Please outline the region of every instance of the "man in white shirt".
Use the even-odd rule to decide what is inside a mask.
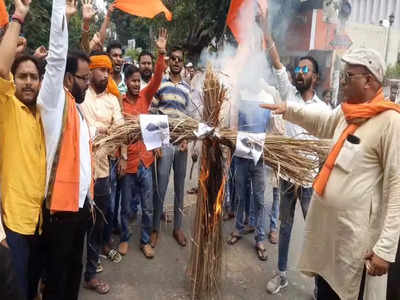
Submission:
[[[82,270],[82,259],[84,240],[88,224],[89,214],[89,196],[92,177],[89,128],[76,103],[81,103],[84,99],[84,93],[88,87],[89,69],[90,59],[83,53],[73,54],[67,57],[68,49],[68,21],[77,11],[76,5],[72,1],[58,0],[53,0],[49,48],[46,70],[38,97],[38,104],[41,115],[46,142],[47,175],[46,188],[47,193],[43,224],[43,239],[45,246],[45,264],[47,279],[42,299],[78,299]],[[73,182],[68,182],[69,186],[76,191],[76,200],[71,201],[69,196],[65,189],[59,192],[60,186],[59,169],[66,165],[73,165],[77,159],[76,166],[79,174],[79,178],[72,178]],[[68,145],[78,145],[79,149],[69,148],[79,153],[78,158],[68,159],[63,151],[66,146],[64,137],[69,130],[69,124],[77,124],[76,141]],[[70,202],[75,209],[54,209],[55,200]],[[56,198],[57,194],[62,196]]]
[[[319,78],[319,69],[317,61],[312,56],[306,56],[299,59],[298,64],[294,71],[295,75],[293,79],[293,85],[289,78],[288,74],[280,59],[279,54],[269,31],[267,17],[263,21],[264,37],[267,44],[267,50],[270,56],[277,79],[277,87],[283,101],[302,103],[306,105],[322,111],[329,110],[328,106],[324,102],[320,100],[315,91],[316,86]],[[311,198],[313,191],[311,186],[300,186],[293,183],[287,178],[281,180],[280,188],[281,192],[280,215],[279,245],[278,266],[279,272],[267,283],[267,291],[273,294],[277,293],[283,288],[288,287],[287,268],[289,246],[297,199],[299,200],[304,218],[306,217]],[[312,138],[304,129],[297,125],[287,122],[286,125],[286,132],[289,137],[308,139]]]

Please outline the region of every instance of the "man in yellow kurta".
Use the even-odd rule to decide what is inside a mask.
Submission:
[[[369,300],[379,300],[386,299],[386,274],[390,263],[394,262],[400,234],[400,152],[398,148],[400,141],[400,106],[392,103],[384,98],[382,88],[385,65],[379,54],[372,49],[356,49],[345,55],[342,59],[346,64],[341,77],[341,86],[343,93],[342,105],[331,112],[315,111],[311,108],[289,102],[278,105],[262,105],[283,115],[285,119],[301,126],[317,137],[332,139],[335,144],[314,184],[314,193],[307,217],[303,249],[299,264],[299,270],[317,277],[318,299]]]
[[[29,1],[15,0],[15,12],[0,45],[0,166],[2,215],[6,236],[6,242],[1,242],[10,248],[20,287],[26,299],[31,299],[35,296],[37,288],[39,264],[38,253],[39,232],[41,221],[41,207],[44,200],[46,173],[46,158],[44,137],[39,112],[36,108],[36,99],[40,87],[41,75],[40,66],[34,58],[29,56],[21,56],[16,59],[17,42],[25,17],[29,10]]]

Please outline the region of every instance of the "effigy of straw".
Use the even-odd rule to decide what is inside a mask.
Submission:
[[[222,232],[222,210],[224,195],[226,178],[224,175],[224,169],[226,166],[224,162],[222,145],[219,139],[212,135],[210,135],[203,140],[201,156],[201,163],[199,179],[199,190],[197,202],[196,213],[192,234],[193,240],[190,259],[187,269],[187,273],[191,287],[192,299],[216,299],[220,298],[222,259],[222,247],[223,243]],[[225,100],[226,96],[226,90],[209,67],[206,73],[204,84],[203,113],[202,119],[211,127],[215,128],[219,126],[219,117],[222,104]]]
[[[296,139],[273,135],[267,135],[265,140],[263,157],[265,164],[271,167],[276,173],[288,178],[301,185],[311,184],[315,175],[313,170],[318,169],[320,163],[324,161],[327,154],[330,144],[328,140],[318,140]],[[112,129],[107,136],[99,136],[95,139],[94,144],[95,148],[107,148],[111,154],[120,144],[131,144],[141,139],[141,131],[138,119],[127,118],[124,124]],[[170,135],[172,143],[177,143],[183,139],[192,140],[198,139],[194,132],[199,127],[199,122],[186,116],[179,118],[169,118]],[[213,136],[219,140],[219,142],[234,150],[236,142],[237,132],[230,129],[215,129]]]

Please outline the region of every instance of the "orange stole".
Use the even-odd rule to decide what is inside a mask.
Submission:
[[[390,101],[385,101],[383,91],[381,88],[372,100],[367,103],[356,104],[342,103],[342,110],[346,119],[349,124],[343,132],[329,154],[323,167],[314,182],[313,187],[315,191],[319,196],[323,195],[327,183],[336,160],[348,136],[354,133],[360,125],[366,121],[387,110],[394,110],[400,113],[400,106]]]

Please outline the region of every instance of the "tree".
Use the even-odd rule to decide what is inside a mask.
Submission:
[[[50,22],[52,7],[52,0],[35,0],[37,1],[32,1],[30,11],[23,27],[23,34],[27,40],[28,44],[27,46],[29,51],[35,51],[33,50],[42,45],[48,48],[49,37],[50,33]],[[79,48],[79,46],[81,35],[81,29],[82,19],[79,10],[79,13],[71,19],[68,27],[69,33],[69,49]],[[98,30],[104,17],[101,13],[99,17],[99,22],[96,23],[91,30],[94,32]],[[8,11],[12,14],[14,10],[13,4],[13,0],[6,0],[6,4]]]
[[[229,8],[230,0],[164,0],[165,5],[173,12],[173,20],[170,22],[166,21],[163,13],[153,19],[146,19],[128,15],[119,11],[113,14],[113,22],[117,24],[116,30],[119,38],[123,44],[129,39],[135,38],[138,46],[144,49],[152,50],[154,38],[152,32],[156,33],[158,28],[162,26],[167,28],[169,33],[169,45],[179,45],[183,47],[191,60],[197,61],[200,54],[203,49],[209,46],[214,37],[217,41],[221,39],[225,30],[226,15]]]

